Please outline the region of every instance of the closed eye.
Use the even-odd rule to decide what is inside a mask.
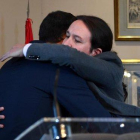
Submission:
[[[75,36],[74,38],[76,39],[74,39],[76,43],[82,43],[81,38],[78,37],[80,36]]]
[[[81,41],[75,39],[76,44],[77,43],[81,43]]]

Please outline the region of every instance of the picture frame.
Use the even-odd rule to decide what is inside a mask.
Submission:
[[[122,63],[125,64],[140,64],[140,59],[121,59]],[[139,68],[139,70],[140,70],[140,69]]]
[[[127,105],[128,104],[134,105],[140,107],[140,59],[122,59],[123,65],[125,72],[124,70],[123,82],[125,85],[126,86],[126,90],[128,94],[126,101]]]
[[[114,19],[115,35],[115,40],[118,41],[140,41],[140,0],[114,0]],[[137,10],[138,9],[136,16],[135,15],[131,15],[131,10],[135,9],[135,6]]]

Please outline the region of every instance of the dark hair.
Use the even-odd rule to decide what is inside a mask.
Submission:
[[[110,51],[112,48],[113,39],[113,35],[111,30],[109,26],[108,26],[106,22],[99,18],[94,16],[89,16],[79,15],[81,16],[77,16],[78,21],[79,20],[82,20],[87,27],[91,33],[91,50],[89,51],[93,51],[92,50],[97,48],[101,48],[103,52],[108,51]]]
[[[39,35],[39,40],[46,42],[56,43],[62,41],[63,39],[63,37],[66,33],[66,31],[72,22],[76,20],[76,17],[70,13],[65,12],[61,11],[54,11],[56,12],[52,12],[47,15],[42,22],[40,26]]]

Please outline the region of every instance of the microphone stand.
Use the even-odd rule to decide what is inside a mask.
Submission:
[[[54,117],[59,117],[57,118],[61,117],[60,108],[57,98],[57,90],[58,82],[60,71],[58,68],[56,71],[56,73],[54,85],[54,89],[53,93],[54,97],[53,106]]]
[[[60,108],[57,98],[57,90],[59,75],[60,71],[61,70],[57,69],[55,79],[54,85],[54,89],[53,93],[54,97],[53,107],[54,117],[56,117],[56,124],[53,126],[52,127],[50,131],[51,135],[52,135],[54,140],[67,140],[68,136],[68,131],[70,135],[70,131],[69,126],[67,126],[63,123],[61,121],[61,117]]]

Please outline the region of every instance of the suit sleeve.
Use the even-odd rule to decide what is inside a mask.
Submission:
[[[119,58],[116,59],[117,55],[114,59],[114,53],[110,52],[110,54],[106,54],[106,55],[102,57],[102,56],[93,57],[89,56],[84,53],[80,52],[75,49],[63,45],[49,44],[45,44],[47,43],[42,44],[34,43],[29,48],[27,52],[26,58],[28,59],[35,58],[29,56],[39,56],[39,59],[37,60],[44,61],[50,61],[55,64],[59,64],[61,66],[66,65],[64,66],[68,66],[72,69],[79,75],[86,80],[99,84],[102,86],[110,87],[110,88],[115,86],[120,82],[121,82],[123,75],[123,67],[121,62]],[[111,56],[112,54],[112,58]]]

